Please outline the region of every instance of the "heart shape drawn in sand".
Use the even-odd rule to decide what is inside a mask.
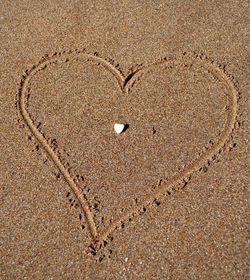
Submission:
[[[163,58],[147,66],[140,66],[134,71],[125,76],[110,60],[102,58],[95,54],[90,54],[83,51],[74,50],[57,53],[50,56],[46,56],[23,75],[18,94],[18,104],[20,112],[27,126],[59,170],[72,190],[85,215],[93,240],[99,244],[106,240],[115,228],[153,202],[157,198],[168,191],[175,185],[189,177],[192,173],[200,169],[221,152],[231,135],[236,121],[237,97],[237,91],[232,80],[219,65],[211,61],[204,56],[191,53],[184,53],[172,59]],[[170,130],[172,126],[164,127],[164,123],[170,120],[171,114],[175,116],[174,120],[179,119],[179,123],[185,122],[186,116],[180,117],[186,105],[177,114],[178,104],[184,100],[188,100],[190,106],[196,102],[193,95],[189,100],[187,95],[177,98],[177,94],[173,93],[171,99],[167,92],[172,90],[171,84],[165,93],[165,88],[170,84],[160,84],[162,72],[166,77],[171,71],[173,79],[179,84],[181,77],[178,67],[187,68],[186,76],[189,75],[191,67],[198,67],[199,71],[210,75],[208,90],[213,91],[213,81],[219,83],[227,101],[224,105],[225,111],[225,122],[216,140],[210,146],[200,150],[197,156],[186,162],[180,159],[182,167],[166,176],[164,172],[159,175],[156,183],[145,196],[143,196],[127,209],[119,214],[106,226],[98,231],[88,199],[71,174],[68,166],[65,166],[60,158],[39,128],[35,124],[28,109],[31,95],[31,84],[38,74],[56,65],[60,66],[74,62],[86,65],[94,65],[113,76],[102,83],[107,84],[109,79],[114,79],[117,87],[112,91],[119,91],[121,99],[125,96],[122,102],[118,101],[118,105],[133,102],[132,107],[124,111],[122,106],[117,105],[118,110],[111,124],[110,134],[106,137],[98,135],[99,139],[105,139],[106,143],[112,142],[112,145],[118,149],[125,139],[130,139],[127,146],[123,146],[123,150],[129,151],[124,156],[124,164],[130,164],[134,159],[134,154],[141,158],[142,167],[129,177],[147,177],[146,172],[149,172],[148,178],[159,169],[163,169],[164,164],[167,168],[168,159],[171,163],[171,150],[168,151],[168,158],[163,155],[163,148],[156,148],[164,141],[168,143],[167,147],[174,149],[172,159],[178,151],[178,159],[185,151],[185,147],[177,151],[172,142],[176,143],[178,137],[171,140]],[[120,135],[115,135],[113,129],[114,123],[126,123],[127,114],[132,122],[128,130]],[[102,98],[110,101],[106,104],[107,118],[111,114],[110,105],[115,100],[115,94],[110,97],[108,93]],[[193,75],[188,82],[185,78],[183,83],[179,86],[185,91],[196,75]],[[187,147],[189,135],[184,133],[179,144],[180,148],[183,141]],[[198,119],[209,121],[209,117],[202,118],[202,112],[197,113],[193,110],[192,114],[198,115]],[[152,95],[155,87],[161,96],[160,100]],[[143,127],[142,135],[133,129],[137,122],[137,127]],[[139,98],[132,100],[133,96],[137,96],[141,94],[145,97],[142,103]],[[208,101],[201,99],[200,104],[197,100],[197,108]],[[140,151],[145,149],[149,152],[149,159],[145,158],[145,153]],[[98,114],[102,107],[102,101],[99,100],[100,108],[94,112]],[[141,89],[135,94],[137,85],[143,84]],[[146,125],[150,119],[154,125],[150,127]],[[101,78],[95,74],[94,79],[98,82]],[[164,97],[168,98],[168,106],[164,102]],[[96,126],[99,122],[91,123],[92,128]],[[155,167],[149,166],[155,159]],[[116,163],[111,163],[111,172]],[[151,105],[157,112],[150,111]],[[163,166],[156,165],[162,160]],[[212,95],[211,99],[212,105],[215,99]],[[168,107],[171,112],[163,111]],[[96,83],[92,83],[87,87],[91,87]],[[129,136],[134,134],[135,140]],[[91,143],[96,140],[94,135]],[[160,121],[162,126],[156,126]],[[201,147],[205,147],[203,141]],[[156,86],[151,88],[155,82]],[[104,159],[105,165],[108,161]],[[146,102],[150,99],[149,105]],[[189,109],[186,114],[190,113]],[[105,155],[104,151],[100,152]],[[129,158],[130,162],[126,162]]]

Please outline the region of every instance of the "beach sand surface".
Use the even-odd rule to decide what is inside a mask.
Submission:
[[[0,280],[22,279],[197,279],[247,279],[247,247],[249,243],[246,211],[249,181],[249,68],[249,1],[53,1],[28,1],[2,1],[0,5],[0,52],[1,64],[0,95],[0,185],[1,189],[0,234]],[[119,135],[114,130],[114,123],[124,124],[126,129]]]

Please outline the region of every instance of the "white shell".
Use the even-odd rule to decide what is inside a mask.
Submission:
[[[117,134],[119,134],[124,130],[125,126],[124,124],[120,124],[116,123],[114,126],[114,129]]]

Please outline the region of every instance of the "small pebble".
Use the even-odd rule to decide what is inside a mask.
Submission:
[[[114,126],[114,129],[117,134],[118,134],[122,133],[125,127],[125,124],[120,124],[116,123]]]

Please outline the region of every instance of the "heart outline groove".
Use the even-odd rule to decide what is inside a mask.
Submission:
[[[25,71],[25,73],[22,77],[18,92],[17,101],[18,109],[25,123],[31,132],[49,156],[70,187],[78,201],[86,218],[87,223],[93,240],[93,244],[97,244],[96,248],[100,246],[116,228],[131,217],[142,211],[145,207],[150,205],[157,198],[165,193],[175,185],[184,180],[212,160],[217,154],[221,152],[226,145],[234,129],[237,118],[237,104],[238,92],[233,78],[226,73],[221,65],[208,59],[206,56],[190,52],[183,53],[178,57],[170,59],[164,58],[148,65],[138,67],[134,72],[126,76],[120,71],[107,59],[98,56],[96,53],[92,54],[79,50],[57,52],[50,56],[46,55],[35,65],[30,69]],[[29,95],[28,89],[30,80],[40,71],[52,64],[60,63],[64,63],[77,59],[90,61],[102,66],[113,74],[122,92],[128,93],[136,81],[140,79],[143,74],[147,72],[153,71],[155,66],[163,64],[167,65],[171,65],[184,59],[191,59],[196,61],[206,69],[207,67],[224,86],[227,90],[227,96],[228,102],[225,127],[216,143],[192,162],[187,165],[184,169],[167,180],[160,180],[156,190],[133,208],[119,216],[106,228],[102,232],[97,232],[96,226],[87,200],[65,166],[49,144],[45,137],[34,123],[27,108]]]

